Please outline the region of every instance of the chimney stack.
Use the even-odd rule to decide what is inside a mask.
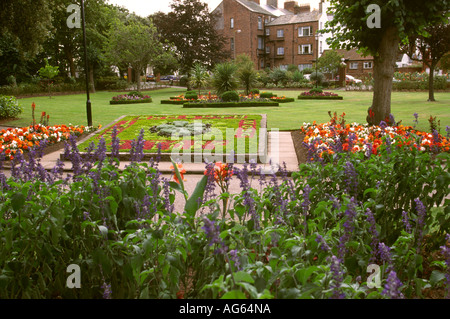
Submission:
[[[278,0],[267,0],[267,5],[269,5],[275,8],[278,8]]]
[[[303,13],[306,12],[310,12],[311,10],[310,4],[303,4],[299,6],[295,6],[294,9],[294,13],[297,14]]]
[[[295,13],[295,8],[297,5],[297,1],[285,1],[284,4],[284,9],[289,11],[293,13]]]

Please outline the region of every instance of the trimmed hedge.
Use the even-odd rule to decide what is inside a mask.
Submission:
[[[279,102],[220,102],[216,103],[185,103],[183,104],[183,108],[209,108],[230,107],[250,107],[271,106],[279,106]]]
[[[187,102],[184,100],[161,100],[161,104],[170,104],[181,105]]]
[[[113,105],[120,104],[129,104],[146,103],[151,103],[152,101],[151,97],[150,99],[134,100],[120,100],[114,101],[112,100],[111,99],[110,104],[115,104]]]
[[[293,102],[296,100],[293,98],[287,98],[283,99],[270,99],[271,101],[281,103],[286,103]]]
[[[269,98],[269,99],[273,97],[277,97],[277,95],[270,92],[263,92],[261,93],[260,94],[260,98]]]
[[[341,100],[344,98],[341,96],[300,96],[302,95],[298,96],[298,99],[316,99],[333,100]]]

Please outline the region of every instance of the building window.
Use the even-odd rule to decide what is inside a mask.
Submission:
[[[264,67],[264,61],[262,58],[260,61],[260,68],[263,69]]]
[[[306,36],[310,36],[312,34],[312,30],[310,26],[306,27],[299,27],[298,30],[298,36],[301,37]]]
[[[358,69],[358,62],[351,62],[350,65],[350,69]]]
[[[265,32],[266,36],[269,36],[270,34],[270,29],[268,28],[266,28]]]
[[[264,41],[263,37],[258,37],[258,49],[263,50],[264,48]]]
[[[288,65],[281,65],[278,67],[282,70],[287,71],[288,69]]]
[[[365,70],[366,69],[370,69],[374,66],[372,66],[372,62],[364,62],[363,66]]]
[[[234,18],[230,18],[230,28],[233,29],[234,27]]]
[[[265,52],[268,54],[270,54],[270,46],[266,46]]]
[[[307,44],[305,45],[300,45],[298,46],[299,54],[312,54],[312,46],[311,44]]]
[[[319,52],[321,56],[323,52],[323,44],[321,40],[319,43]]]
[[[312,68],[312,64],[300,64],[298,65],[299,71],[303,71],[305,69]]]
[[[230,48],[232,52],[235,50],[235,45],[234,40],[236,39],[232,38],[230,40]]]
[[[258,29],[261,30],[263,29],[262,17],[260,16],[258,16]]]
[[[278,47],[277,50],[277,55],[284,55],[284,47]]]
[[[280,38],[284,37],[284,30],[283,29],[279,29],[278,31],[277,29],[277,37]]]

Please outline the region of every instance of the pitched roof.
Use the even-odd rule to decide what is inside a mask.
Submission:
[[[301,12],[303,13],[284,15],[280,16],[274,20],[267,24],[267,26],[283,25],[288,24],[292,24],[301,23],[305,22],[318,21],[321,15],[322,14],[318,11],[314,10],[315,11],[307,12]]]
[[[373,60],[373,57],[371,56],[364,56],[358,53],[356,49],[347,50],[343,49],[336,49],[338,50],[333,50],[340,54],[344,56],[344,58],[350,60],[348,61],[365,60]],[[327,51],[334,51],[332,50],[324,50],[323,54],[324,53]]]
[[[254,2],[245,0],[235,0],[249,10],[253,12],[259,13],[267,15],[273,15],[271,12],[265,9],[260,5]]]

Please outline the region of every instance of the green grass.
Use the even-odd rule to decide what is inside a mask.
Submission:
[[[332,91],[344,97],[342,101],[326,100],[300,100],[296,99],[301,91],[297,90],[271,90],[275,95],[295,98],[296,102],[282,104],[277,107],[242,107],[230,109],[221,109],[213,108],[202,110],[202,113],[215,114],[267,114],[267,124],[269,129],[292,130],[299,129],[304,122],[325,122],[329,120],[328,111],[340,113],[346,112],[346,121],[351,122],[365,123],[367,111],[371,104],[373,92],[345,91]],[[120,92],[98,92],[91,95],[93,125],[105,125],[124,115],[193,114],[199,113],[198,109],[187,109],[179,105],[173,105],[161,104],[160,101],[184,93],[184,89],[169,88],[159,90],[142,92],[151,96],[154,102],[148,104],[110,105],[109,100]],[[412,126],[415,112],[419,113],[419,124],[416,129],[429,131],[428,118],[432,116],[440,120],[441,133],[445,133],[445,127],[450,124],[450,92],[439,92],[435,93],[436,102],[427,102],[428,92],[393,92],[391,110],[397,121],[402,120],[402,124]],[[50,114],[50,124],[74,124],[87,125],[86,108],[86,94],[55,96],[51,98],[47,96],[19,99],[24,108],[23,117],[7,124],[14,126],[28,126],[31,121],[31,103],[36,102],[36,116],[39,121],[40,112],[44,111]]]

